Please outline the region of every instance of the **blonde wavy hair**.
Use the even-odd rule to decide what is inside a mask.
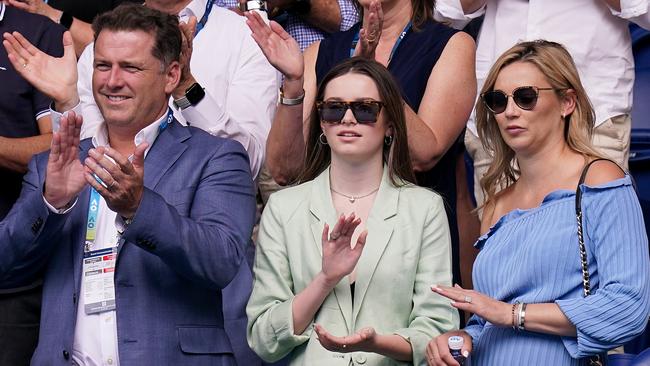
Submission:
[[[481,187],[485,193],[486,197],[485,205],[491,202],[500,190],[506,188],[515,182],[519,174],[514,151],[507,145],[502,137],[493,113],[484,105],[482,95],[487,92],[493,90],[497,77],[503,68],[516,62],[527,62],[537,67],[542,73],[560,98],[565,97],[568,89],[575,91],[576,101],[576,106],[573,112],[565,117],[564,137],[569,148],[588,159],[602,156],[593,148],[591,140],[595,117],[595,113],[582,84],[574,62],[568,51],[560,44],[543,40],[519,43],[508,50],[498,58],[490,70],[480,94],[476,107],[476,123],[479,137],[484,149],[494,158],[486,173],[480,180]]]

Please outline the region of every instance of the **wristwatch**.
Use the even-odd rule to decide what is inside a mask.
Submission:
[[[205,92],[203,87],[199,83],[195,83],[189,87],[186,91],[184,96],[178,99],[174,99],[174,104],[178,109],[182,110],[188,107],[193,106],[199,103],[205,96]]]
[[[245,7],[244,11],[253,11],[251,10],[267,11],[267,4],[265,0],[249,0],[245,2]]]

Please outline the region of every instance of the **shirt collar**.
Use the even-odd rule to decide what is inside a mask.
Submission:
[[[136,147],[145,141],[149,145],[145,151],[145,158],[161,130],[161,124],[170,122],[166,120],[170,114],[169,108],[163,116],[144,128],[137,133],[134,138],[134,143]],[[92,143],[95,148],[102,146],[109,146],[108,139],[108,133],[106,123],[104,120],[98,127],[95,134],[92,138]],[[131,160],[133,156],[129,156],[129,160]]]
[[[4,17],[5,11],[6,6],[2,0],[0,0],[0,21],[2,21]]]
[[[184,9],[180,11],[178,15],[181,21],[187,22],[190,16],[196,16],[197,20],[202,18],[205,12],[206,8],[207,0],[192,0]]]

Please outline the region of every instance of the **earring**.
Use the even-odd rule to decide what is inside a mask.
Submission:
[[[328,145],[328,143],[324,134],[325,133],[321,133],[318,139],[319,143],[323,145]]]
[[[386,146],[390,146],[391,145],[393,141],[393,136],[391,135],[387,135],[389,136],[385,136],[384,143]]]
[[[561,115],[563,122],[565,119],[565,115],[563,112]]]

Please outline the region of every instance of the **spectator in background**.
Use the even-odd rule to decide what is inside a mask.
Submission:
[[[301,176],[301,184],[273,194],[262,216],[255,266],[255,285],[247,310],[249,317],[249,343],[261,357],[272,362],[289,354],[289,365],[382,365],[423,364],[425,347],[430,337],[457,327],[457,314],[447,302],[431,293],[428,286],[439,281],[451,285],[450,236],[441,196],[413,184],[415,179],[409,158],[406,121],[399,89],[389,72],[377,62],[361,58],[352,58],[334,67],[319,86],[310,115],[305,170]]]
[[[427,351],[430,366],[459,365],[449,354],[448,338],[453,335],[465,337],[464,350],[472,352],[471,366],[511,365],[548,365],[567,366],[588,365],[587,357],[604,353],[643,332],[650,313],[650,262],[648,258],[648,241],[638,200],[630,178],[615,163],[603,159],[590,142],[594,121],[594,112],[570,55],[564,47],[554,42],[534,41],[517,44],[497,59],[486,76],[477,110],[477,128],[482,144],[495,157],[482,181],[487,197],[481,229],[483,235],[476,244],[480,251],[473,270],[475,290],[437,285],[432,290],[451,300],[454,307],[475,314],[464,330],[447,333],[430,342]],[[580,231],[576,216],[583,227]]]
[[[7,0],[8,4],[15,7],[35,14],[39,14],[50,18],[53,22],[57,23],[70,30],[74,42],[76,55],[79,56],[85,48],[93,39],[93,33],[90,25],[96,15],[108,11],[125,2],[141,2],[141,0],[43,0]]]
[[[475,17],[485,16],[479,36],[476,57],[477,90],[481,89],[487,74],[495,59],[518,41],[545,39],[565,45],[573,57],[588,95],[595,109],[596,119],[593,142],[596,149],[626,169],[630,144],[632,90],[634,82],[634,63],[627,21],[632,21],[645,28],[650,27],[649,0],[642,0],[633,2],[617,0],[579,0],[550,2],[543,0],[438,0],[437,5],[437,19],[449,22],[455,27],[462,27]],[[477,136],[475,116],[469,120],[465,141],[467,149],[474,161],[475,195],[479,208],[484,200],[480,182],[492,159],[481,146]]]
[[[16,72],[9,60],[7,53],[3,47],[0,52],[0,133],[0,220],[4,219],[18,197],[20,192],[23,174],[27,171],[27,165],[33,154],[46,150],[49,146],[52,132],[49,109],[50,99],[34,88]],[[28,365],[37,341],[42,288],[40,278],[34,281],[18,288],[0,290],[0,360],[0,365]],[[8,6],[0,0],[0,34],[7,32],[19,32],[45,52],[57,58],[63,54],[62,44],[63,29],[40,15],[34,15]],[[21,61],[19,67],[27,69],[35,67]]]
[[[312,43],[323,39],[327,34],[347,30],[358,21],[358,12],[353,0],[272,0],[268,1],[260,0],[254,0],[253,3],[264,4],[270,18],[280,23],[287,32],[296,40],[303,51]],[[228,7],[236,10],[246,5],[239,5],[248,3],[244,0],[217,0],[219,6]]]

